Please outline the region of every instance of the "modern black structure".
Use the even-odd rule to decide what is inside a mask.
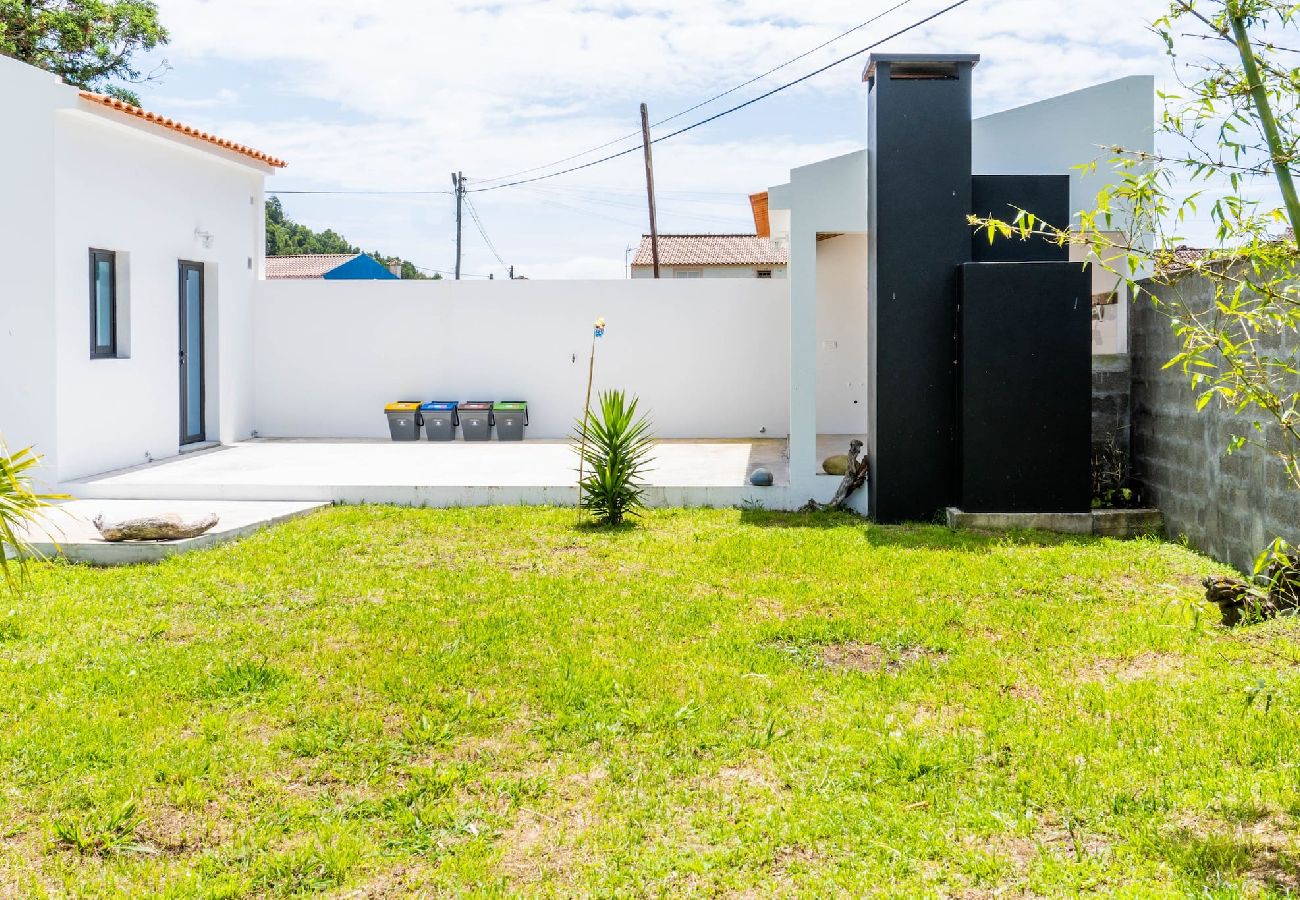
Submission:
[[[1044,241],[996,240],[972,235],[969,214],[1013,219],[1015,209],[1026,209],[1054,225],[1069,222],[1069,176],[973,176],[971,172],[971,82],[978,55],[872,55],[864,76],[868,84],[868,321],[870,512],[878,522],[929,520],[947,505],[981,512],[1086,511],[1089,505],[1090,350],[1090,276],[1085,267],[1069,263],[1066,249]]]

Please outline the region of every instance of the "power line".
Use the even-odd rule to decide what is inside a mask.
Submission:
[[[279,195],[314,195],[318,194],[325,195],[451,195],[454,191],[440,190],[286,190],[276,189],[274,190],[266,190],[265,193]]]
[[[957,0],[944,8],[846,56],[837,59],[796,79],[778,86],[744,102],[667,134],[653,139],[650,143],[658,143],[685,133],[752,105],[866,53],[886,42],[910,32],[966,4],[972,0]],[[554,172],[480,188],[471,188],[469,192],[485,192],[544,180],[588,168],[641,150],[641,146],[635,146],[589,162]]]
[[[718,94],[660,120],[653,122],[651,127],[657,127],[686,115],[753,84],[874,23],[914,1],[910,0],[901,0],[889,8],[818,45]],[[556,161],[505,175],[475,181],[501,181],[555,166],[574,160],[641,135],[639,130]]]
[[[491,239],[488,237],[480,217],[473,203],[466,198],[466,205],[475,224],[485,244],[501,266],[506,267],[507,266]]]

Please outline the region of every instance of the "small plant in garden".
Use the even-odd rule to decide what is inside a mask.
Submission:
[[[20,529],[40,519],[44,509],[52,505],[52,501],[65,498],[61,495],[39,493],[32,486],[31,473],[39,465],[40,457],[29,447],[10,454],[0,441],[0,574],[11,592],[16,593],[22,588],[26,573],[26,559],[33,555],[33,550],[21,535]]]
[[[61,818],[53,821],[52,828],[57,843],[82,855],[107,855],[123,851],[141,851],[146,849],[137,838],[137,832],[143,821],[135,800],[129,800],[121,806],[113,809],[101,820],[92,814],[79,818]]]
[[[627,515],[635,515],[644,508],[642,477],[648,463],[653,445],[650,422],[647,416],[637,416],[638,399],[615,390],[602,393],[598,399],[599,409],[578,421],[576,435],[583,468],[588,471],[579,483],[581,507],[591,512],[598,524],[620,525]]]
[[[1092,507],[1098,509],[1126,509],[1137,508],[1142,505],[1140,493],[1132,476],[1127,455],[1117,436],[1112,435],[1107,442],[1093,449],[1091,464],[1092,492]]]

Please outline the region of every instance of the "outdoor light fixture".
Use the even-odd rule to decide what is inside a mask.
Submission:
[[[210,232],[204,231],[196,226],[194,234],[196,240],[198,240],[205,249],[212,247],[214,240],[214,235]]]

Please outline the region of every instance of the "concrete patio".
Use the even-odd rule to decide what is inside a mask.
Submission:
[[[575,504],[576,456],[568,441],[401,443],[379,440],[258,439],[191,453],[178,458],[74,481],[63,486],[74,496],[87,499],[216,500],[364,503],[369,502],[422,506],[459,506],[505,504]],[[778,506],[790,489],[785,439],[753,440],[669,440],[658,442],[647,481],[648,504],[729,506],[750,503]],[[846,450],[849,436],[821,436],[818,442],[819,457]],[[749,473],[761,466],[774,474],[774,486],[759,489],[748,484]],[[832,494],[840,479],[825,475],[818,480],[816,499],[824,500]]]

